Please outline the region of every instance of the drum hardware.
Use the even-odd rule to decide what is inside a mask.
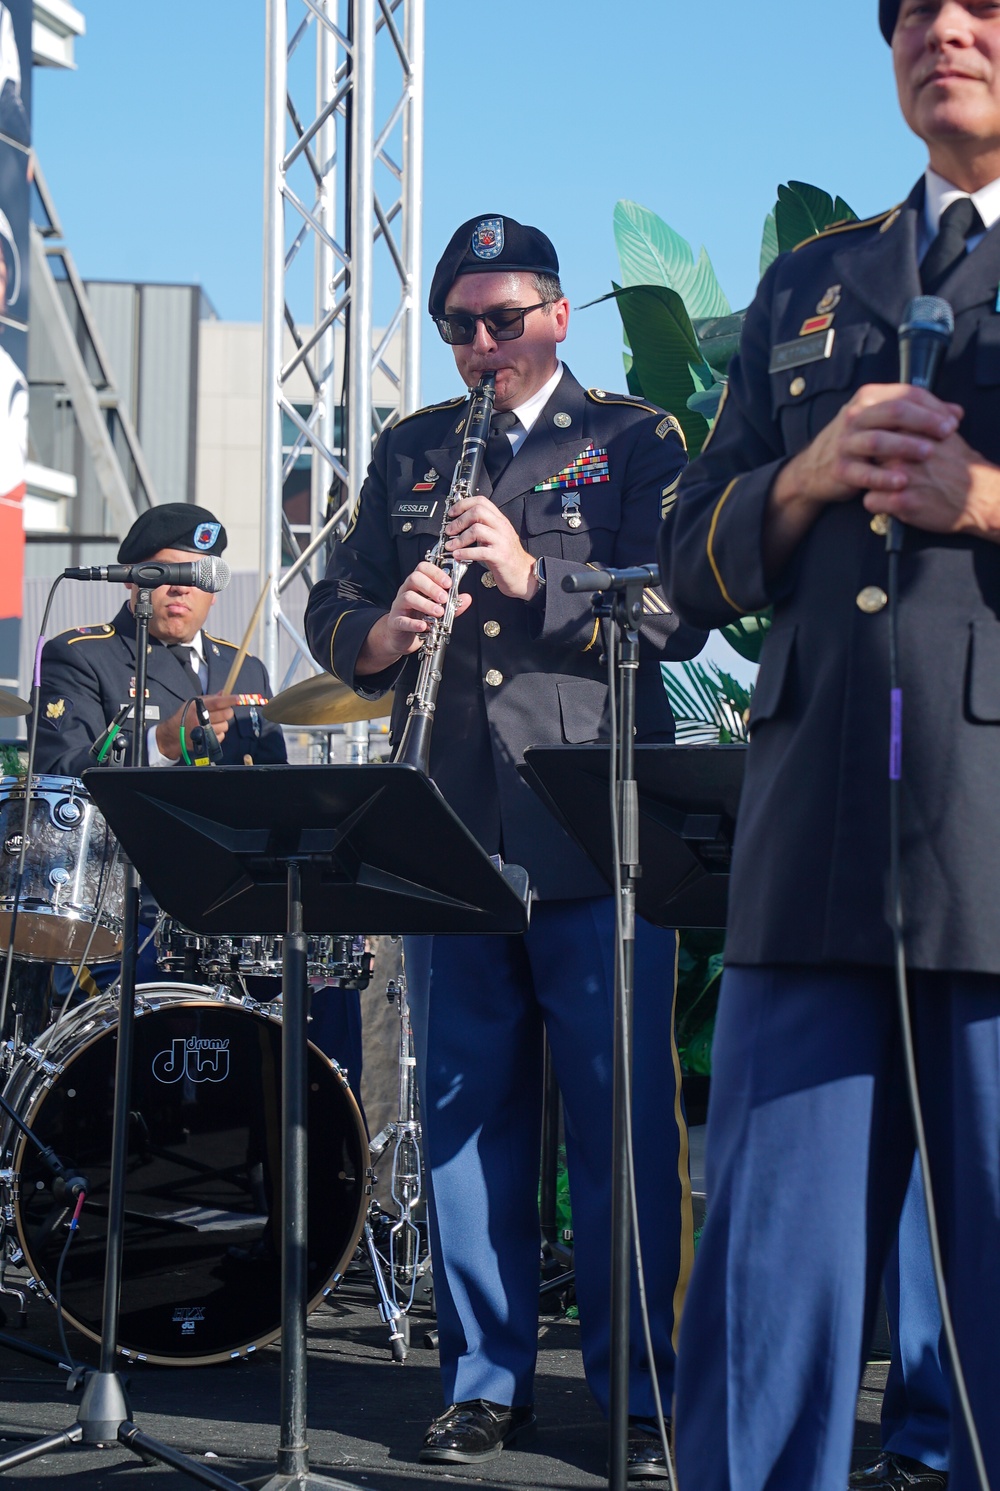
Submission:
[[[394,1362],[404,1362],[410,1342],[409,1312],[413,1305],[419,1281],[431,1263],[425,1234],[413,1217],[422,1197],[422,1176],[420,1147],[421,1127],[416,1115],[415,1051],[404,976],[387,984],[386,998],[399,1012],[398,1058],[398,1118],[387,1123],[368,1145],[374,1163],[392,1146],[391,1197],[399,1213],[394,1219],[372,1201],[364,1229],[364,1245],[372,1268],[381,1319],[389,1328],[390,1348]]]
[[[117,843],[83,783],[75,778],[45,775],[0,779],[0,948],[13,947],[14,958],[32,962],[81,964],[92,953],[96,962],[116,960],[121,951],[124,880]]]

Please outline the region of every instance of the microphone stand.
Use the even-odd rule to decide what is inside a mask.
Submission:
[[[115,1366],[116,1361],[124,1240],[124,1223],[135,1012],[136,967],[139,917],[139,876],[130,858],[124,854],[125,882],[124,921],[110,1175],[100,1354],[98,1370],[88,1373],[74,1425],[0,1457],[0,1473],[72,1444],[101,1445],[117,1440],[146,1462],[160,1461],[219,1491],[241,1491],[238,1483],[141,1432],[131,1419],[124,1386]],[[146,693],[149,626],[152,615],[151,590],[147,587],[136,591],[135,716],[129,766],[142,766],[146,726]]]
[[[611,789],[617,829],[614,857],[616,867],[615,888],[617,894],[613,1067],[613,1088],[609,1427],[609,1485],[612,1491],[627,1491],[630,1301],[632,1251],[629,1112],[631,1089],[631,1050],[634,977],[636,885],[641,875],[638,844],[638,795],[634,759],[636,677],[639,664],[639,631],[643,589],[659,579],[651,566],[602,574],[592,571],[564,577],[563,588],[570,592],[591,588],[599,577],[605,587],[591,597],[595,616],[612,621],[617,630],[620,709],[617,756],[613,756]]]

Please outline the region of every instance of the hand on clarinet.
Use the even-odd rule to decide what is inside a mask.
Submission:
[[[369,632],[356,662],[356,673],[360,675],[374,674],[389,668],[402,657],[417,651],[431,623],[444,615],[444,606],[451,580],[445,572],[429,561],[423,559],[401,584],[389,611],[378,619]],[[456,602],[455,615],[461,615],[471,604],[471,595],[461,594]]]
[[[490,570],[500,591],[506,596],[527,601],[533,597],[539,586],[534,574],[534,558],[522,547],[517,533],[500,509],[485,496],[460,499],[453,506],[451,520],[446,526],[447,548],[452,558],[464,563],[478,562]]]

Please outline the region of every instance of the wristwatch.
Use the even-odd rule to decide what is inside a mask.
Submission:
[[[543,556],[539,556],[535,560],[532,572],[540,589],[546,585],[545,567],[545,561]]]

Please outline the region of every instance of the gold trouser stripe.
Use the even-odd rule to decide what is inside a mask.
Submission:
[[[673,1349],[677,1352],[680,1322],[694,1258],[694,1229],[690,1177],[689,1140],[687,1126],[682,1107],[682,1079],[674,1027],[676,1007],[679,946],[680,942],[679,932],[675,931],[675,952],[670,1032],[671,1057],[675,1083],[674,1118],[679,1132],[678,1175],[680,1187],[680,1242],[678,1275],[673,1297],[673,1324],[671,1338]]]
[[[742,614],[742,609],[734,602],[725,585],[714,555],[713,548],[714,537],[719,517],[723,506],[740,478],[736,477],[729,483],[718,502],[713,513],[707,540],[707,555],[715,578],[723,598],[738,614]]]

